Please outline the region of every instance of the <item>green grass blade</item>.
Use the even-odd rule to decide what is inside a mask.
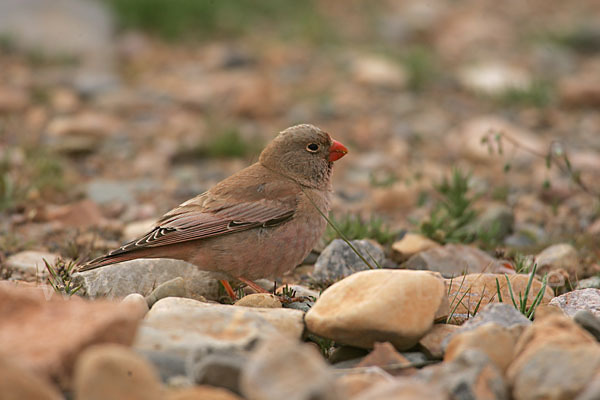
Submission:
[[[512,286],[507,275],[506,274],[504,275],[507,282],[508,287],[510,296],[513,304],[516,309],[518,310],[519,308],[516,303],[514,295],[512,288]]]
[[[500,286],[498,278],[496,278],[496,284],[498,299],[501,304],[503,301],[502,297],[501,292]]]

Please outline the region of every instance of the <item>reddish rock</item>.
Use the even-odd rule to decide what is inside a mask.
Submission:
[[[48,206],[41,217],[45,221],[57,221],[68,227],[79,228],[84,228],[92,226],[98,226],[104,219],[101,211],[97,204],[90,200],[86,199],[75,203],[57,206],[56,205]]]
[[[108,343],[131,344],[141,317],[131,305],[102,301],[90,302],[78,297],[65,298],[47,289],[39,288],[21,288],[3,284],[0,289],[0,352],[9,357],[18,358],[25,367],[31,370],[38,376],[48,378],[59,383],[62,387],[68,387],[76,358],[83,349],[93,344]]]
[[[401,354],[397,352],[393,345],[387,341],[383,343],[375,343],[374,348],[356,367],[366,367],[375,366],[380,367],[395,376],[406,375],[412,374],[416,372],[416,368],[412,367],[401,367],[401,365],[410,365],[411,363],[408,359]]]

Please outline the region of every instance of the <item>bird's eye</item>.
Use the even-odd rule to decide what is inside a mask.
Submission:
[[[306,148],[308,152],[313,152],[313,153],[318,151],[319,149],[319,145],[315,143],[309,143]]]

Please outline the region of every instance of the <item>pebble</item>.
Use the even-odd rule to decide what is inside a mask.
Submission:
[[[513,397],[517,400],[524,400],[545,398],[556,399],[565,399],[572,398],[589,384],[600,370],[600,347],[593,336],[579,326],[568,317],[557,315],[550,315],[543,318],[534,320],[533,324],[525,330],[518,342],[515,351],[516,356],[506,372],[507,379],[513,389]]]
[[[261,308],[281,308],[282,304],[277,297],[271,294],[267,293],[257,293],[253,294],[247,295],[240,299],[235,302],[236,306],[250,307]]]
[[[328,400],[342,399],[338,394],[332,369],[328,366],[318,351],[313,346],[285,338],[274,338],[259,344],[258,348],[251,355],[242,372],[241,385],[244,397],[250,400],[279,400],[283,398],[287,400],[309,400],[313,399]]]
[[[541,251],[535,258],[535,262],[537,265],[537,274],[543,274],[552,271],[559,270],[563,270],[567,271],[571,280],[575,281],[580,273],[580,266],[577,251],[572,245],[563,243],[550,246]]]
[[[181,277],[177,277],[162,283],[155,288],[145,299],[149,308],[159,300],[168,297],[186,297],[185,280]]]
[[[600,317],[600,289],[589,288],[587,289],[583,289],[571,291],[554,298],[550,301],[550,305],[558,306],[563,312],[569,316],[574,316],[579,310],[587,310],[593,313],[596,317]]]
[[[489,399],[508,400],[510,396],[505,380],[501,372],[484,353],[474,348],[463,352],[454,360],[421,369],[416,377],[425,381],[430,385],[441,387],[452,399]]]
[[[439,274],[422,271],[396,270],[370,270],[356,273],[334,284],[324,291],[313,307],[306,315],[305,320],[308,330],[316,335],[332,339],[340,343],[365,348],[371,348],[375,342],[389,341],[400,350],[412,348],[429,330],[441,307],[447,307],[445,286]]]
[[[44,262],[45,259],[50,265],[54,265],[61,255],[42,251],[27,250],[9,256],[6,261],[6,267],[12,270],[21,276],[27,275],[28,276],[49,276]]]
[[[401,65],[393,63],[384,58],[379,57],[362,55],[353,62],[352,73],[355,80],[359,83],[369,86],[385,89],[401,89],[407,84],[407,76]]]
[[[183,278],[185,282],[185,297],[200,299],[203,297],[207,299],[216,300],[219,296],[219,282],[208,272],[199,270],[196,266],[183,261],[171,259],[138,259],[106,266],[95,270],[72,274],[74,283],[81,285],[88,297],[123,297],[131,293],[139,293],[145,296],[149,295],[158,285],[179,277]]]
[[[442,359],[444,352],[444,348],[443,344],[446,338],[448,338],[460,328],[458,326],[449,324],[434,324],[432,328],[425,336],[420,339],[419,344],[428,354],[431,358],[438,359]]]
[[[120,303],[130,305],[136,309],[137,313],[142,317],[149,311],[149,307],[147,302],[145,298],[141,295],[137,293],[133,293],[126,296]]]
[[[439,272],[446,278],[456,277],[468,273],[472,273],[491,272],[489,273],[501,272],[502,268],[502,264],[497,260],[493,258],[483,251],[475,247],[457,244],[448,244],[442,247],[435,247],[414,255],[404,264],[405,268],[417,270],[426,270]]]
[[[531,83],[531,78],[527,72],[516,67],[504,64],[500,62],[489,62],[481,64],[465,67],[460,71],[458,77],[461,84],[466,88],[475,93],[481,93],[489,95],[500,95],[510,90],[526,90]]]
[[[432,248],[441,246],[438,243],[422,235],[415,233],[406,233],[402,239],[393,243],[392,246],[392,252],[391,256],[394,261],[399,262],[404,262],[413,255]]]
[[[367,270],[371,268],[341,239],[335,239],[322,251],[315,264],[313,275],[314,278],[320,280],[331,280],[336,281],[359,271]],[[350,242],[362,256],[370,263],[372,267],[376,267],[376,263],[382,264],[385,258],[383,248],[376,242],[369,240],[354,240]],[[372,258],[376,261],[375,263]]]
[[[202,399],[209,400],[243,400],[242,398],[225,389],[204,385],[189,388],[173,390],[168,392],[166,400],[198,400]]]
[[[335,384],[342,396],[342,398],[353,399],[359,394],[366,391],[370,388],[383,383],[393,381],[393,377],[384,371],[378,368],[369,368],[356,371],[351,370],[337,378]]]
[[[144,400],[162,400],[163,395],[158,375],[154,368],[143,358],[124,346],[110,344],[106,345],[93,346],[82,353],[76,362],[74,377],[74,397],[79,400],[131,400],[135,399]]]
[[[207,385],[224,388],[236,394],[241,394],[240,381],[240,376],[245,365],[249,362],[248,349],[239,350],[228,348],[221,349],[201,349],[195,352],[188,358],[186,368],[188,376],[197,384]]]
[[[579,310],[573,315],[573,320],[583,328],[585,329],[596,338],[596,340],[600,342],[600,318],[598,317],[588,310]]]
[[[400,353],[398,353],[392,344],[388,342],[383,343],[375,343],[372,351],[356,365],[357,368],[374,366],[381,368],[393,376],[400,376],[413,375],[417,370],[413,367],[409,367],[412,363],[409,359]]]
[[[185,357],[194,351],[226,348],[247,350],[257,342],[277,333],[296,339],[301,338],[304,328],[303,317],[304,313],[299,310],[254,308],[205,303],[185,298],[165,298],[157,302],[147,314],[138,331],[135,343],[136,349],[142,350],[165,351]]]
[[[508,236],[513,231],[515,220],[514,212],[513,209],[505,205],[491,204],[486,206],[486,208],[483,212],[469,228],[472,231],[476,234],[487,234],[491,239],[500,240]]]
[[[440,388],[415,379],[405,378],[397,378],[392,381],[385,382],[377,384],[370,388],[361,392],[354,400],[410,400],[417,399],[440,400],[448,400],[447,395]]]
[[[591,288],[600,289],[600,276],[592,276],[592,277],[584,279],[579,280],[577,283],[575,288],[576,290],[583,289]]]
[[[67,387],[70,383],[72,371],[76,356],[88,346],[108,342],[128,345],[132,343],[141,316],[132,305],[123,304],[101,300],[90,302],[74,296],[66,299],[52,291],[48,292],[40,288],[25,288],[0,285],[0,318],[2,325],[0,332],[0,353],[18,358],[23,365],[35,371],[38,377],[45,377]]]
[[[162,382],[166,384],[169,384],[175,380],[183,378],[191,383],[192,382],[187,379],[186,358],[179,355],[166,352],[147,350],[137,350],[137,353],[144,357],[149,362],[152,364],[159,374]]]
[[[465,322],[461,327],[461,331],[465,331],[470,329],[474,329],[478,327],[489,323],[493,323],[503,327],[511,328],[517,326],[521,326],[525,327],[531,325],[531,321],[511,304],[503,303],[489,303],[481,308],[476,315]]]

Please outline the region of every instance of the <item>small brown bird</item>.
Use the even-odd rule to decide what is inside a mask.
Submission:
[[[302,124],[283,130],[261,153],[258,162],[225,179],[209,190],[183,203],[165,214],[150,232],[82,266],[79,271],[85,271],[120,262],[140,258],[169,258],[187,261],[203,270],[218,272],[228,279],[235,278],[258,290],[255,279],[279,276],[295,267],[307,256],[326,228],[326,221],[316,208],[327,214],[330,207],[331,177],[333,162],[344,156],[348,150],[344,145],[332,139],[329,134],[312,125]],[[233,293],[226,280],[221,280],[228,292]]]

